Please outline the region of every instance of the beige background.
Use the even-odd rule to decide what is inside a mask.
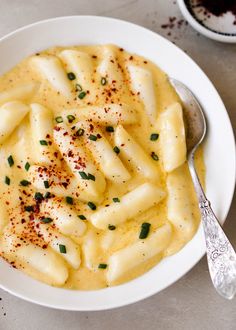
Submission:
[[[192,330],[199,329],[230,330],[236,329],[236,301],[226,301],[217,295],[211,285],[207,269],[206,259],[204,257],[198,265],[179,281],[159,294],[136,304],[114,310],[101,312],[66,312],[53,310],[34,305],[14,297],[0,289],[0,330],[71,330],[75,329],[82,330],[114,330],[145,329],[152,330],[157,329]],[[234,127],[236,126],[236,45],[223,44],[212,41],[200,36],[190,27],[180,23],[175,25],[171,32],[168,28],[164,29],[160,26],[167,23],[170,16],[176,16],[178,21],[182,18],[175,1],[171,0],[38,0],[0,0],[0,37],[22,26],[39,20],[57,16],[84,14],[99,15],[115,17],[133,22],[148,28],[170,39],[183,49],[199,64],[216,86],[227,108]],[[236,207],[234,201],[225,226],[226,232],[236,247]]]

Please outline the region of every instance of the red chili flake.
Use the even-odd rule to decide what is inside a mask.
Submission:
[[[98,57],[96,55],[92,55],[92,58],[96,59]]]
[[[66,189],[68,187],[68,183],[67,182],[63,182],[61,183],[64,188]]]
[[[129,60],[133,60],[133,56],[131,56],[130,55]]]
[[[55,125],[54,130],[59,131],[60,131],[61,128],[57,126],[56,127]]]
[[[46,138],[48,138],[49,140],[50,136],[49,133],[48,135],[47,133]]]
[[[69,150],[68,153],[68,157],[73,157],[73,155],[74,155],[72,150]]]
[[[122,52],[125,50],[122,48],[118,49]]]

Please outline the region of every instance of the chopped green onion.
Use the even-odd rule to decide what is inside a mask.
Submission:
[[[102,86],[106,85],[107,81],[105,77],[102,77],[101,80],[101,84]]]
[[[72,115],[67,115],[68,122],[71,123],[75,120],[75,117]]]
[[[7,175],[5,178],[5,183],[8,185],[10,185],[10,179]]]
[[[158,154],[157,156],[155,152],[151,152],[151,156],[153,160],[158,161],[159,159]]]
[[[34,207],[32,206],[25,206],[25,211],[30,212],[34,211]]]
[[[80,84],[76,84],[76,91],[82,91],[82,86]]]
[[[21,182],[20,180],[20,185],[23,186],[29,186],[31,183],[30,182],[26,180],[22,180]]]
[[[83,91],[78,95],[79,99],[83,99],[86,95],[86,92]]]
[[[63,122],[63,118],[60,116],[59,116],[55,118],[55,121],[58,123],[62,123]]]
[[[78,217],[82,220],[86,220],[87,218],[83,215],[78,215]]]
[[[46,146],[48,145],[48,142],[45,140],[41,140],[39,141],[41,145]]]
[[[30,167],[30,164],[27,162],[25,165],[25,170],[28,171]]]
[[[152,133],[150,136],[150,140],[152,141],[156,141],[159,137],[159,134],[157,133]]]
[[[121,153],[120,152],[120,150],[116,145],[113,149],[113,151],[117,154]]]
[[[12,155],[10,155],[7,160],[8,160],[8,163],[11,168],[14,164],[14,161]]]
[[[73,198],[69,196],[66,196],[66,203],[72,205],[73,205]]]
[[[151,224],[150,223],[146,223],[146,222],[141,225],[141,230],[139,236],[140,239],[144,239],[148,236]]]
[[[98,266],[99,269],[106,269],[107,268],[107,264],[103,263],[100,263]]]
[[[93,141],[96,141],[97,140],[97,136],[90,134],[88,138]]]
[[[120,202],[120,199],[116,197],[114,199],[113,197],[113,202],[118,203],[116,202]]]
[[[47,199],[51,197],[51,193],[50,192],[46,192],[44,196],[45,199]]]
[[[66,246],[61,244],[59,244],[59,249],[60,253],[65,254],[66,254]]]
[[[88,202],[87,204],[91,210],[96,210],[97,207],[96,206],[93,202]]]
[[[84,132],[85,132],[84,129],[80,128],[79,128],[76,133],[75,135],[78,136],[83,136]]]
[[[49,187],[50,186],[48,181],[44,181],[44,186],[47,190]]]
[[[36,192],[34,196],[35,200],[39,201],[43,200],[43,197],[42,193],[38,192]]]
[[[51,223],[53,220],[50,218],[44,218],[40,220],[44,223]]]
[[[68,79],[71,80],[75,80],[76,78],[75,74],[73,72],[69,72],[67,75]]]
[[[106,129],[107,132],[114,132],[114,128],[111,126],[107,126]]]
[[[88,177],[86,173],[82,171],[79,171],[79,173],[82,179],[87,180],[88,180]]]
[[[112,231],[116,229],[116,226],[112,225],[108,225],[108,229]]]
[[[89,181],[90,180],[95,181],[95,176],[89,173],[88,173],[87,177]]]

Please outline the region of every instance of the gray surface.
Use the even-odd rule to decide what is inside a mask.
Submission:
[[[104,312],[65,312],[48,309],[25,302],[0,290],[0,330],[62,330],[66,329],[101,330],[120,329],[127,330],[133,328],[138,329],[173,329],[177,330],[214,329],[236,329],[236,301],[225,301],[214,292],[209,279],[205,257],[195,268],[175,284],[158,294],[141,302],[126,307]],[[51,1],[47,0],[0,0],[1,21],[0,26],[0,36],[12,31],[21,26],[46,18],[65,15],[86,14],[116,17],[142,25],[167,37],[187,52],[203,69],[216,86],[227,108],[234,127],[236,126],[236,62],[235,57],[236,45],[227,45],[214,42],[198,35],[191,27],[183,25],[178,29],[177,24],[168,37],[169,30],[161,28],[161,25],[167,23],[169,16],[176,16],[181,20],[181,15],[175,2],[171,0],[58,0]],[[226,232],[236,247],[236,234],[235,223],[236,209],[234,201],[225,226]]]

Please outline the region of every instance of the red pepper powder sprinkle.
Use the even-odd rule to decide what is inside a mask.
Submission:
[[[232,12],[236,19],[236,1],[234,0],[198,0],[195,6],[193,7],[197,7],[201,6],[204,7],[207,11],[216,16],[220,16],[227,12]]]

